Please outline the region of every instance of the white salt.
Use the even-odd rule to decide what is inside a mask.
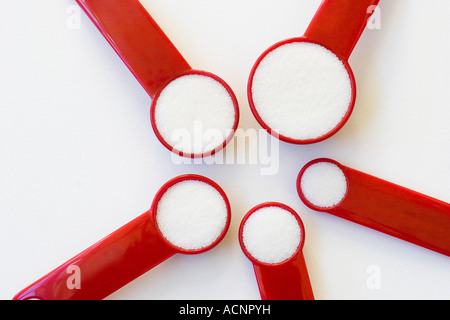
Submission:
[[[333,53],[320,45],[306,42],[294,42],[280,46],[265,56],[257,68],[252,83],[252,97],[254,105],[260,117],[269,127],[285,137],[297,140],[316,139],[328,133],[337,127],[347,113],[353,96],[350,76],[342,61]]]
[[[187,154],[199,154],[211,152],[222,145],[232,131],[235,121],[235,109],[232,97],[223,85],[213,78],[205,75],[189,74],[175,79],[164,88],[157,99],[155,107],[155,123],[158,131],[164,140],[172,147]]]
[[[177,247],[187,250],[198,250],[210,246],[217,240],[224,230],[226,226],[228,218],[228,212],[226,203],[223,197],[214,187],[207,183],[196,180],[185,180],[174,185],[167,189],[157,204],[157,210],[156,215],[157,225],[164,237],[172,244]]]
[[[347,180],[344,173],[342,171],[337,165],[329,162],[318,162],[308,167],[304,172],[301,178],[300,185],[301,191],[306,199],[312,204],[321,208],[330,208],[335,206],[343,200],[347,191]]]
[[[299,247],[302,235],[300,227],[298,222],[292,213],[276,206],[265,207],[256,211],[248,218],[243,227],[242,235],[243,243],[247,251],[252,257],[261,262],[272,264],[280,263],[287,260],[293,256]]]

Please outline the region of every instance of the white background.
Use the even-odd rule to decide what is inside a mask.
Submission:
[[[358,96],[354,112],[346,126],[328,141],[308,146],[280,144],[279,172],[271,176],[260,175],[261,164],[179,165],[172,163],[170,153],[157,140],[150,126],[149,113],[150,99],[98,31],[82,12],[80,28],[69,28],[75,2],[71,0],[1,0],[0,6],[0,299],[10,299],[19,291],[95,242],[149,209],[154,195],[162,184],[179,174],[198,173],[213,179],[226,191],[232,206],[232,222],[226,238],[213,250],[197,256],[176,255],[113,294],[108,299],[260,299],[251,263],[245,258],[238,244],[238,227],[244,214],[257,204],[268,201],[284,202],[298,212],[306,227],[305,257],[316,299],[450,299],[450,261],[447,257],[332,216],[311,211],[298,198],[294,183],[300,168],[316,157],[330,157],[344,164],[450,203],[450,28],[448,0],[381,0],[381,30],[365,30],[349,61],[357,80]],[[142,0],[143,4],[192,66],[219,75],[234,89],[240,104],[242,129],[260,129],[248,108],[246,85],[251,67],[263,50],[278,41],[302,35],[319,5],[321,0],[189,0]],[[380,287],[372,290],[367,284],[372,265],[380,271]]]

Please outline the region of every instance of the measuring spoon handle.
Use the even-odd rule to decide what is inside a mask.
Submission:
[[[12,300],[40,299],[45,300],[99,300],[104,298],[176,253],[175,249],[166,244],[157,233],[149,211],[133,220],[82,252],[20,292]]]
[[[353,169],[343,166],[341,168],[348,179],[348,189],[346,197],[338,207],[331,209],[330,213],[393,236],[440,253],[450,256],[450,204],[441,201]]]
[[[192,69],[169,39],[138,0],[76,0],[81,7],[100,31],[146,91],[152,98],[163,84],[180,74]]]
[[[303,254],[300,252],[293,260],[277,265],[254,264],[255,273],[262,300],[314,300],[314,296],[307,268]]]
[[[368,20],[373,13],[380,0],[324,0],[321,4],[313,19],[305,32],[304,37],[310,40],[326,46],[342,59],[347,61],[350,56],[361,35],[367,24]]]

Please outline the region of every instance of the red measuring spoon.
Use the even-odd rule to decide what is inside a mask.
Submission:
[[[149,211],[141,215],[74,257],[15,295],[14,300],[38,299],[45,300],[98,300],[104,298],[172,256],[178,253],[185,254],[199,254],[211,249],[223,239],[229,227],[231,216],[230,204],[225,193],[215,182],[202,176],[194,175],[185,175],[174,178],[163,185],[156,195]],[[215,237],[208,238],[208,244],[197,248],[177,245],[167,238],[167,232],[162,231],[158,223],[159,205],[163,197],[171,187],[183,186],[183,183],[192,181],[200,183],[191,189],[187,189],[188,196],[199,201],[205,201],[199,197],[198,190],[200,184],[223,199],[225,211],[224,215],[226,219],[222,230],[216,230]],[[201,225],[178,225],[187,232],[198,234],[204,232],[205,226]],[[79,270],[79,289],[70,285],[73,270]],[[204,204],[195,208],[202,212]],[[216,210],[216,208],[209,208],[208,210]]]
[[[254,269],[259,288],[260,293],[262,300],[314,300],[314,297],[304,257],[302,251],[305,239],[305,233],[303,224],[297,213],[291,208],[283,204],[274,202],[269,202],[258,205],[249,211],[244,217],[240,225],[239,234],[239,239],[240,245],[245,255],[253,264]],[[261,256],[252,249],[253,245],[249,244],[248,237],[254,237],[245,230],[249,224],[249,220],[267,208],[271,209],[274,208],[279,210],[272,212],[267,212],[263,214],[268,215],[284,213],[293,218],[289,222],[291,226],[298,227],[300,239],[294,252],[289,252],[290,257],[286,257],[282,262],[283,257],[270,263],[266,258],[261,258]],[[287,230],[278,225],[276,220],[281,217],[272,217],[272,226],[269,226],[272,230],[268,232],[262,229],[257,225],[253,228],[253,232],[257,232],[255,241],[262,240],[270,238],[276,240],[280,238],[280,233]]]
[[[248,97],[251,110],[259,124],[269,133],[283,141],[294,144],[311,144],[327,139],[340,130],[350,117],[354,107],[356,96],[356,85],[353,73],[348,60],[379,0],[341,0],[324,0],[303,36],[282,41],[267,49],[257,60],[250,74],[248,85]],[[334,117],[329,116],[337,109],[329,101],[338,104],[340,110]],[[332,71],[339,74],[339,80],[330,79]],[[305,59],[305,65],[298,68],[294,65]],[[333,68],[321,67],[325,63],[333,64]],[[348,91],[347,95],[340,96],[344,91]],[[334,95],[339,95],[339,104],[337,100]],[[310,51],[314,48],[318,52]]]
[[[100,31],[152,99],[151,112],[151,121],[152,127],[159,141],[169,150],[179,155],[194,158],[202,157],[211,155],[222,149],[231,139],[238,125],[239,117],[238,102],[232,90],[222,79],[217,76],[205,71],[193,70],[157,24],[138,0],[76,0],[81,7]],[[224,113],[228,114],[221,123],[219,118],[213,124],[220,123],[219,131],[213,139],[209,136],[194,136],[191,127],[195,125],[194,121],[206,123],[205,116],[198,113],[205,109],[210,109],[210,113],[216,113],[219,117]],[[175,87],[175,84],[184,84],[178,87],[189,98],[185,101],[175,101],[181,92],[176,92],[170,96],[170,103],[174,104],[170,112],[180,114],[171,114],[165,115],[164,110],[160,111],[165,116],[164,122],[170,129],[162,128],[161,124],[156,119],[155,110],[159,105],[159,99],[162,93],[172,92],[166,89],[170,86]],[[193,135],[184,139],[192,138],[196,141],[189,146],[185,145],[181,147],[171,137],[172,133],[170,123],[176,119],[180,121],[185,120],[179,130],[184,130]],[[215,103],[205,102],[199,107],[203,99],[212,99],[199,83],[220,93],[220,98],[216,104],[223,103],[222,109],[215,107]],[[189,95],[188,89],[196,90]],[[216,129],[207,127],[203,130]],[[194,149],[194,143],[199,146]]]
[[[316,159],[304,166],[299,173],[297,181],[297,188],[300,198],[307,206],[316,211],[326,212],[364,226],[440,253],[450,257],[450,204],[441,201],[392,183],[342,165],[332,159]],[[326,206],[318,203],[316,196],[310,196],[311,182],[316,175],[311,175],[314,169],[324,172],[327,166],[330,170],[333,166],[335,174],[342,174],[346,182],[345,190],[340,191],[341,199],[337,199],[334,205]],[[320,181],[313,182],[316,195],[320,192],[321,187],[325,191],[335,177],[326,178],[329,174],[325,173]],[[309,173],[308,182],[304,181]]]

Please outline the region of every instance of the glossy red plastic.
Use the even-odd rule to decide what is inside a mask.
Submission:
[[[301,170],[297,179],[297,190],[302,201],[313,210],[329,213],[339,217],[425,248],[450,256],[450,204],[367,174],[345,166],[331,159],[316,159],[305,165]],[[300,185],[303,174],[309,166],[321,162],[328,162],[337,165],[347,178],[347,192],[343,200],[335,206],[330,208],[320,208],[311,203],[305,198]]]
[[[81,7],[89,17],[150,96],[154,96],[162,84],[175,76],[192,69],[189,65],[157,24],[137,0],[76,0]]]
[[[230,204],[225,193],[215,182],[202,176],[196,175],[184,175],[175,178],[164,184],[155,196],[150,210],[128,223],[66,262],[48,274],[18,293],[13,299],[18,300],[36,299],[45,300],[101,300],[177,253],[186,254],[199,254],[211,249],[217,245],[224,237],[228,230],[231,218]],[[158,228],[156,221],[157,204],[166,190],[175,184],[187,180],[196,180],[210,184],[221,194],[226,204],[228,217],[227,222],[221,234],[210,246],[197,250],[187,250],[175,246],[165,239]],[[81,288],[72,288],[70,284],[73,267],[79,270]]]
[[[247,91],[250,108],[255,118],[261,126],[270,134],[282,141],[293,144],[310,144],[319,142],[328,139],[339,131],[345,124],[348,120],[354,108],[356,97],[356,84],[353,72],[348,62],[348,60],[354,48],[361,36],[367,24],[367,22],[373,13],[380,0],[342,0],[338,1],[334,0],[324,0],[320,6],[304,34],[302,37],[288,39],[277,43],[269,48],[258,58],[251,71],[248,83]],[[258,113],[258,111],[253,100],[252,86],[254,75],[262,60],[272,51],[286,44],[295,42],[307,42],[317,44],[326,48],[332,52],[341,60],[349,75],[352,88],[352,97],[346,113],[343,118],[337,126],[329,132],[319,137],[312,139],[295,139],[282,135],[268,126]]]
[[[186,157],[197,158],[211,155],[219,151],[229,142],[238,126],[239,118],[239,111],[238,102],[231,88],[221,78],[204,71],[193,70],[163,31],[138,0],[76,0],[77,2],[113,48],[135,77],[152,99],[152,109],[153,109],[160,91],[171,81],[188,74],[197,74],[208,76],[221,83],[228,92],[233,102],[235,110],[235,123],[232,131],[221,146],[206,154],[187,154],[175,149],[166,142],[158,131],[155,123],[153,110],[151,114],[151,123],[157,137],[166,148],[179,155]]]
[[[324,45],[343,60],[347,61],[366,27],[368,20],[373,13],[380,0],[343,0],[339,1],[331,0],[324,0],[321,4],[313,19],[304,34],[304,38],[317,43]]]
[[[249,211],[244,217],[240,225],[239,234],[239,240],[242,250],[246,256],[253,264],[254,270],[258,285],[262,300],[314,300],[314,296],[306,264],[302,250],[304,245],[305,237],[305,232],[303,223],[297,213],[291,208],[281,203],[273,202],[268,202],[256,206]],[[251,215],[262,208],[275,206],[290,212],[296,219],[300,227],[302,239],[296,253],[289,259],[281,263],[271,264],[262,262],[254,258],[247,250],[244,244],[243,237],[243,229],[246,222]]]

